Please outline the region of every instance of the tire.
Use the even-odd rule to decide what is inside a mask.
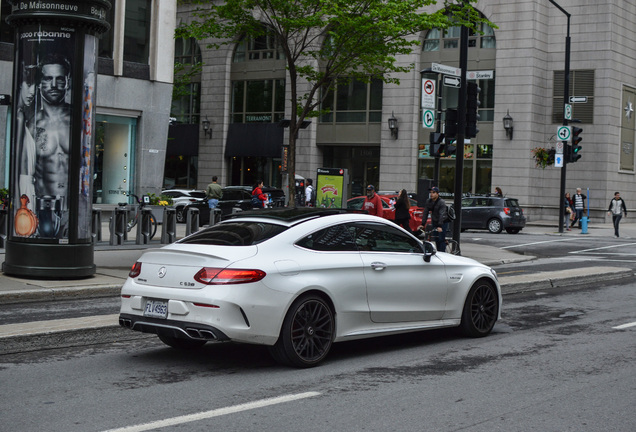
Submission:
[[[181,350],[189,350],[198,348],[204,345],[207,342],[204,340],[200,340],[190,339],[178,338],[171,336],[160,334],[158,336],[161,341],[165,344],[173,348]]]
[[[457,242],[453,240],[448,240],[445,252],[455,255],[461,255],[461,252],[459,246]]]
[[[335,328],[335,321],[332,309],[321,297],[314,295],[307,295],[296,300],[290,308],[284,320],[279,338],[275,345],[270,348],[270,352],[276,361],[288,365],[301,368],[315,367],[327,356],[333,343]]]
[[[487,225],[489,232],[493,233],[494,234],[498,234],[502,232],[503,226],[502,221],[496,218],[493,218],[488,221]]]
[[[498,316],[498,310],[499,306],[497,293],[492,283],[484,279],[477,281],[471,288],[465,302],[460,325],[462,331],[466,336],[473,337],[483,337],[489,334],[494,326]]]
[[[506,231],[509,234],[516,234],[520,232],[520,229],[516,228],[507,228]]]
[[[175,217],[177,223],[185,223],[186,221],[186,214],[184,205],[176,208]]]

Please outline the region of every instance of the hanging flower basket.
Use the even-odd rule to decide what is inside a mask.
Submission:
[[[535,147],[531,152],[535,161],[535,166],[544,169],[548,166],[555,164],[554,163],[555,152],[556,153],[555,149],[549,149],[541,147]]]

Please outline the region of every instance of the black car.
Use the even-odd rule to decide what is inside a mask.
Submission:
[[[229,215],[237,211],[241,211],[252,210],[252,187],[248,186],[229,186],[222,188],[224,194],[218,204],[217,208],[221,209],[221,217]],[[191,203],[185,206],[184,213],[187,215],[188,208],[195,208],[199,209],[199,226],[209,225],[210,221],[210,210],[206,199],[201,202]],[[270,207],[285,207],[285,196],[282,189],[270,187],[262,187],[263,193],[270,196],[271,200]]]
[[[462,198],[462,216],[461,225],[462,231],[468,229],[486,229],[492,233],[499,233],[504,229],[511,234],[516,234],[525,227],[526,222],[526,218],[516,198],[492,196],[472,196]]]

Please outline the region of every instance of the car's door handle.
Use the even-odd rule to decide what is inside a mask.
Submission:
[[[385,269],[386,268],[386,264],[385,263],[377,262],[373,262],[372,264],[371,262],[371,267],[373,270],[380,271]]]

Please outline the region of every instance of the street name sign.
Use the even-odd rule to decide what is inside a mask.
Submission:
[[[444,76],[443,79],[443,84],[446,86],[450,87],[459,88],[461,85],[461,78],[453,76]]]
[[[433,63],[431,69],[433,72],[456,76],[461,76],[461,68],[457,68],[450,66],[445,65],[441,64]]]
[[[482,71],[467,71],[467,80],[488,79],[493,79],[494,77],[494,71],[492,70],[486,70]]]

